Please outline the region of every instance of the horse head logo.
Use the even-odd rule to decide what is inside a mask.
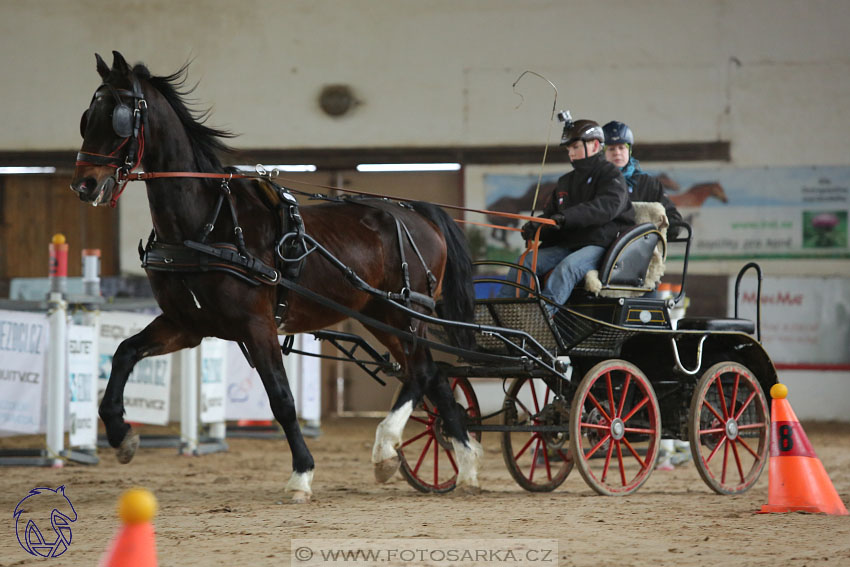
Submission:
[[[16,533],[18,541],[22,548],[32,555],[43,557],[57,557],[66,552],[72,541],[71,523],[77,521],[77,514],[71,502],[65,494],[65,486],[56,489],[44,488],[34,488],[17,505],[13,515],[16,520]],[[47,528],[48,520],[53,533],[52,538]]]

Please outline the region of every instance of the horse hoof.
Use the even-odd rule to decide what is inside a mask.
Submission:
[[[126,464],[130,462],[134,456],[137,449],[138,449],[140,442],[140,437],[131,428],[127,433],[119,446],[116,450],[116,456],[119,463]]]
[[[378,483],[385,483],[389,481],[398,470],[400,466],[400,460],[398,456],[394,456],[374,465],[374,470],[375,478]]]
[[[461,495],[468,496],[472,496],[481,494],[481,490],[480,486],[468,484],[460,484],[456,486],[456,487],[454,492]]]
[[[296,490],[292,492],[291,498],[291,502],[295,504],[302,504],[310,502],[311,494],[300,490]]]

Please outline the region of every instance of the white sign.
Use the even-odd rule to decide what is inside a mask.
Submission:
[[[201,359],[200,410],[200,422],[205,423],[223,422],[225,418],[225,407],[226,391],[225,376],[227,353],[227,341],[215,338],[204,338],[200,346]]]
[[[844,278],[790,277],[764,277],[761,298],[762,342],[774,363],[797,364],[820,364],[827,365],[850,364],[850,281]],[[741,284],[741,296],[739,300],[739,317],[756,321],[755,312],[757,283],[753,272],[748,272]],[[729,278],[729,315],[734,314],[734,288],[735,278]]]
[[[227,342],[226,366],[227,370],[227,380],[226,419],[231,420],[272,420],[273,416],[265,389],[257,372],[247,362],[237,343],[233,342]]]
[[[150,424],[163,425],[168,424],[171,374],[171,355],[163,355],[143,359],[137,363],[127,382],[124,392],[125,417],[126,421]],[[102,312],[101,319],[99,345],[100,359],[99,366],[98,399],[102,399],[111,370],[113,355],[118,346],[124,339],[134,335],[146,327],[153,319],[153,315],[116,312]]]
[[[46,367],[49,327],[47,317],[42,313],[31,313],[0,310],[0,430],[18,433],[29,434],[39,433],[41,429],[44,382],[46,378]]]
[[[69,441],[71,446],[95,447],[97,442],[97,372],[98,368],[97,345],[94,326],[68,325],[67,358],[69,409]]]

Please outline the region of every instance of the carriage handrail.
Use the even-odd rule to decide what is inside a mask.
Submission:
[[[492,266],[506,267],[515,269],[519,272],[526,272],[534,285],[530,287],[517,282],[511,282],[506,279],[490,278],[484,277],[476,279],[473,283],[497,283],[506,284],[520,289],[529,293],[534,293],[537,298],[541,298],[539,291],[540,287],[539,278],[537,274],[530,268],[520,264],[505,261],[493,260],[479,260],[473,262],[473,266],[483,266],[487,265]]]
[[[685,294],[685,287],[690,250],[692,241],[693,231],[691,225],[683,221],[672,223],[668,229],[668,231],[672,228],[683,228],[687,229],[687,237],[678,236],[672,239],[668,239],[668,243],[686,242],[686,245],[684,259],[681,278],[681,288],[673,303],[676,304],[681,301]]]
[[[739,290],[740,284],[745,273],[751,268],[756,269],[758,283],[757,287],[756,306],[756,322],[757,340],[761,343],[761,303],[760,301],[763,276],[761,268],[756,262],[750,262],[741,268],[737,276],[734,291],[735,295],[734,310],[734,317],[737,319],[739,315],[738,305],[739,295]]]

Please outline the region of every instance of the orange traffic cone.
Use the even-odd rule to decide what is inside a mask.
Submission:
[[[769,502],[760,509],[759,513],[782,513],[798,511],[834,515],[848,515],[848,511],[836,491],[820,460],[816,455],[804,431],[786,398],[788,388],[782,384],[776,384],[769,390],[772,398],[769,475]]]
[[[119,501],[118,511],[124,525],[101,560],[99,567],[157,567],[156,547],[154,529],[151,521],[157,510],[157,501],[151,492],[140,488],[134,488],[125,492]]]

